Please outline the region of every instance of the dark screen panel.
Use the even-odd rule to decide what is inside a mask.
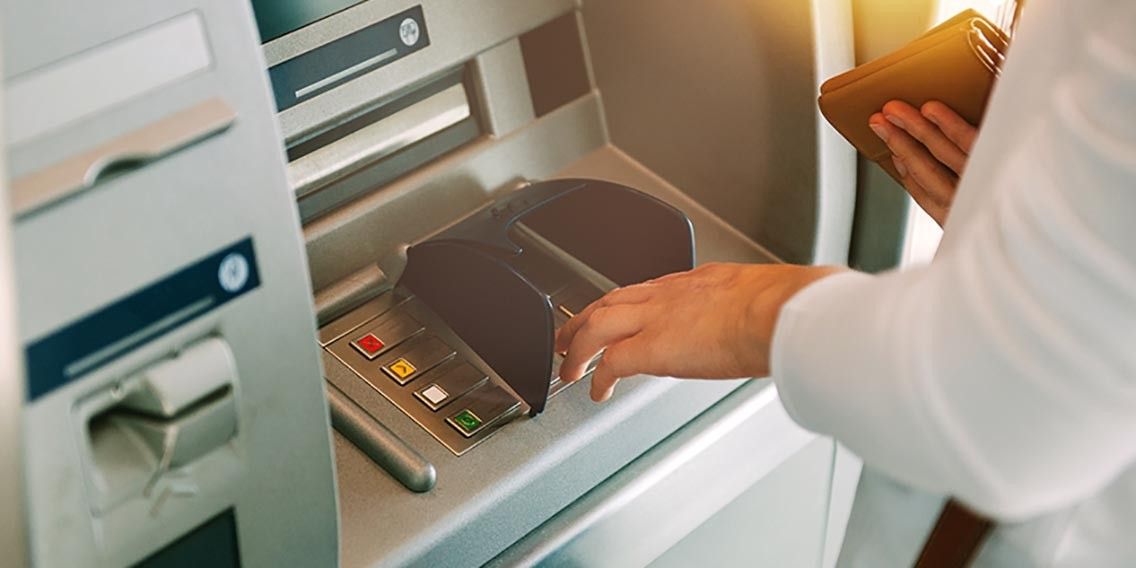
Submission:
[[[363,0],[253,0],[253,6],[262,41],[266,42],[312,23],[360,2]]]
[[[241,568],[234,512],[230,509],[206,522],[151,556],[135,565],[135,568]]]

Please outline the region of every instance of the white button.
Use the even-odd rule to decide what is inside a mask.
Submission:
[[[432,385],[421,392],[422,396],[431,404],[436,406],[445,400],[449,396],[446,391],[436,385]]]
[[[399,30],[400,39],[407,46],[412,46],[417,43],[420,33],[419,24],[412,18],[406,18],[400,23]]]

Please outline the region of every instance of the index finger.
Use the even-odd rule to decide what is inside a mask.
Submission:
[[[574,382],[584,375],[591,360],[605,348],[612,344],[634,335],[640,330],[640,306],[628,305],[603,306],[594,310],[573,338],[560,368],[560,378],[565,382]]]
[[[595,310],[605,307],[620,304],[631,304],[645,301],[653,292],[652,284],[644,283],[615,289],[586,307],[567,322],[556,333],[554,349],[557,353],[567,351],[575,336],[591,316]]]

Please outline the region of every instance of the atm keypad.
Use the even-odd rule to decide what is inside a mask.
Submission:
[[[444,404],[450,397],[449,393],[442,388],[433,383],[415,394],[429,406],[436,408]]]
[[[352,342],[353,347],[360,351],[364,356],[370,359],[376,357],[386,346],[385,342],[372,333],[369,333]]]
[[[427,371],[453,357],[456,351],[433,335],[429,335],[419,339],[412,341],[397,349],[390,351],[384,359],[380,368],[389,378],[401,385],[406,385]]]
[[[456,360],[430,372],[424,381],[424,386],[415,392],[415,396],[433,412],[445,406],[450,402],[488,381],[488,375],[474,367],[469,362]]]
[[[382,367],[383,371],[401,384],[408,382],[413,375],[418,372],[417,367],[404,358],[399,358],[393,362]]]
[[[342,317],[324,326],[320,334],[324,348],[346,366],[364,383],[398,408],[456,455],[462,455],[489,437],[528,408],[462,340],[414,297],[390,297],[384,294]],[[561,356],[555,356],[550,378],[550,398],[569,386],[557,380]],[[570,284],[562,288],[569,303],[582,308],[589,300]],[[346,392],[353,388],[341,375],[331,374],[327,379]],[[554,309],[554,322],[558,328],[568,320],[568,314]],[[354,399],[367,409],[366,397]]]
[[[464,435],[470,436],[476,433],[483,426],[484,421],[470,410],[465,409],[447,420],[453,425]]]
[[[424,326],[408,314],[396,313],[384,319],[379,323],[361,333],[351,342],[351,346],[358,352],[369,360],[373,360],[383,353],[424,330]]]
[[[511,393],[492,383],[487,383],[457,400],[453,405],[458,410],[450,415],[446,420],[450,425],[465,437],[473,436],[485,428],[492,425],[502,419],[513,415],[520,407],[520,403]]]

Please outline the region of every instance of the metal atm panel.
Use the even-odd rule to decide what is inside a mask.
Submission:
[[[23,491],[23,441],[21,415],[24,398],[22,359],[15,318],[4,318],[0,328],[0,422],[0,452],[7,457],[0,468],[0,520],[0,547],[7,551],[11,564],[19,566],[27,565],[27,549],[24,496]],[[6,181],[0,181],[0,313],[13,314],[16,307],[12,261],[11,227],[9,220],[7,185]],[[0,154],[0,177],[5,177],[5,158]],[[3,110],[0,106],[0,126],[4,123]]]
[[[223,1],[142,2],[123,0],[100,2],[3,2],[5,116],[21,117],[5,131],[13,212],[19,336],[26,356],[27,397],[23,413],[31,560],[38,565],[145,565],[175,558],[247,565],[333,565],[337,560],[336,491],[305,262],[252,15],[246,4]]]
[[[333,420],[340,496],[343,564],[353,566],[523,564],[557,557],[554,550],[531,551],[542,535],[587,532],[612,504],[601,496],[680,474],[672,486],[696,495],[695,472],[711,471],[713,456],[731,455],[751,438],[775,440],[736,464],[746,472],[723,471],[722,490],[682,526],[691,531],[736,495],[748,490],[808,446],[821,458],[832,445],[798,429],[780,409],[768,382],[682,382],[653,377],[623,381],[614,400],[600,407],[590,401],[585,388],[567,386],[536,415],[509,407],[504,419],[480,423],[443,404],[433,423],[420,417],[432,400],[445,402],[431,385],[472,392],[489,383],[511,392],[494,354],[454,324],[457,311],[413,293],[415,250],[532,187],[573,177],[624,185],[673,206],[691,221],[697,261],[779,262],[778,256],[704,206],[735,191],[762,190],[725,184],[679,189],[673,170],[664,177],[647,163],[644,151],[624,145],[611,127],[634,118],[634,104],[607,104],[604,79],[636,62],[620,57],[618,33],[590,41],[588,32],[619,9],[568,2],[371,1],[355,5],[264,44],[270,68],[335,45],[349,36],[418,7],[430,44],[388,63],[378,62],[341,81],[329,67],[333,84],[279,113],[302,214]],[[777,197],[793,230],[780,232],[796,252],[822,249],[812,240],[813,186],[796,200],[788,189]],[[826,178],[810,137],[816,116],[808,115],[800,137],[783,148],[809,187]],[[676,134],[663,124],[639,123],[641,140],[663,147],[670,136],[688,135],[708,142],[710,152],[738,152],[703,123]],[[802,494],[824,493],[826,459],[809,459]],[[823,529],[824,518],[811,508],[792,529]],[[811,72],[785,74],[797,92],[815,88]],[[650,548],[662,554],[684,536],[681,530],[661,536]],[[477,441],[460,448],[445,437],[458,435],[465,422]],[[455,110],[466,130],[456,135],[457,123],[426,127]],[[797,9],[786,15],[799,30],[808,26],[808,13]],[[700,461],[686,469],[663,468],[683,455]],[[807,60],[808,38],[793,45],[795,59]],[[732,11],[709,5],[711,23]],[[754,69],[732,68],[759,86]],[[393,323],[405,315],[419,323],[406,328]],[[475,369],[453,379],[459,361]],[[680,10],[655,7],[664,19]],[[729,72],[715,88],[729,88]],[[771,136],[756,135],[756,143],[771,142]]]

